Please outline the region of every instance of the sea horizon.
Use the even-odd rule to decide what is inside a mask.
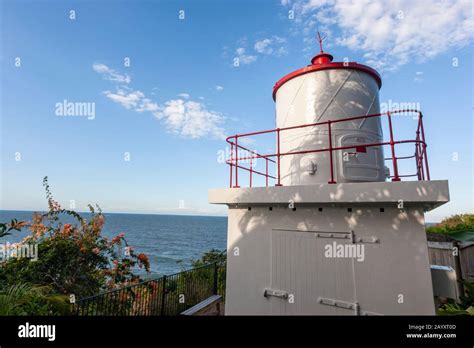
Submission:
[[[167,213],[139,212],[138,213],[134,212],[123,212],[105,211],[101,210],[103,214],[118,214],[141,215],[153,215],[176,216],[185,216],[208,217],[226,217],[227,219],[228,215],[194,214],[186,213],[182,214],[176,213]],[[13,212],[47,212],[47,209],[41,210],[34,210],[12,209],[0,209],[0,211]],[[80,214],[86,214],[91,212],[88,210],[83,210],[71,209]],[[97,211],[96,207],[93,208],[98,212]]]
[[[123,232],[127,241],[134,249],[136,253],[144,253],[150,257],[151,273],[147,276],[172,274],[192,267],[192,261],[200,258],[206,252],[212,249],[225,250],[227,237],[227,216],[208,216],[186,215],[156,214],[115,213],[103,212],[105,222],[102,234],[109,238]],[[22,210],[0,210],[0,222],[8,222],[15,217],[20,221],[30,220],[32,213],[42,211]],[[13,231],[11,235],[0,238],[0,243],[13,243],[18,242],[31,233],[27,228],[19,232]],[[63,214],[60,218],[62,223],[75,223],[74,218]],[[89,212],[78,212],[86,218],[92,213]],[[144,274],[143,270],[137,269],[140,273]]]

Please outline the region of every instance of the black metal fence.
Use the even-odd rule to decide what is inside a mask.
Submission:
[[[177,315],[213,295],[221,295],[224,299],[225,293],[225,266],[214,263],[208,265],[155,279],[81,299],[76,304],[76,314],[84,316],[104,315],[109,316],[132,316],[136,315],[147,316],[159,315],[166,316]]]

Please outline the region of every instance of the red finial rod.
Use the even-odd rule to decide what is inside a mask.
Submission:
[[[320,53],[324,53],[323,50],[323,46],[322,44],[323,40],[327,37],[326,33],[322,38],[321,36],[319,31],[318,30],[317,34],[320,47]]]
[[[312,65],[323,64],[329,63],[333,60],[333,56],[327,53],[324,53],[323,48],[323,40],[326,39],[327,35],[328,34],[324,34],[322,37],[319,31],[317,33],[317,39],[319,43],[320,49],[320,53],[314,57],[313,57],[311,61]]]

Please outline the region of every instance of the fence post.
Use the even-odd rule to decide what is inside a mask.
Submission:
[[[218,269],[217,262],[215,262],[214,265],[214,274],[213,291],[213,295],[217,295],[218,291]]]
[[[453,242],[453,251],[454,251],[454,247],[455,248],[457,248],[457,255],[456,252],[452,252],[453,262],[455,267],[454,267],[458,281],[458,290],[461,295],[465,294],[465,288],[462,269],[461,258],[462,251],[460,247],[460,242],[456,241],[457,242]],[[466,278],[469,276],[467,271],[466,273],[467,277]]]
[[[166,289],[166,279],[167,279],[166,275],[163,276],[162,287],[162,291],[161,308],[161,316],[164,316],[165,303]]]

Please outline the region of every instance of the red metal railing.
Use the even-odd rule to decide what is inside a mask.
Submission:
[[[392,162],[393,173],[390,177],[392,181],[400,181],[404,177],[417,177],[418,180],[430,180],[425,138],[423,123],[423,115],[419,110],[407,109],[360,116],[301,125],[242,134],[237,134],[233,136],[229,136],[226,140],[230,145],[231,149],[231,158],[225,162],[230,165],[230,187],[239,188],[239,168],[249,172],[249,182],[251,188],[253,181],[253,174],[264,176],[267,188],[269,185],[269,179],[275,179],[275,186],[282,186],[281,182],[280,167],[280,160],[282,156],[286,156],[312,153],[325,152],[329,152],[330,172],[330,179],[327,183],[332,184],[336,183],[334,175],[334,165],[333,152],[356,148],[356,152],[366,152],[366,147],[390,146],[391,157],[384,159]],[[334,147],[332,143],[332,124],[343,122],[373,118],[386,116],[388,121],[389,136],[390,140],[374,143],[367,143],[354,145]],[[318,126],[327,125],[328,129],[328,147],[310,150],[294,151],[282,153],[280,149],[280,133],[289,130]],[[416,138],[409,140],[395,140],[394,136],[392,120],[393,116],[401,114],[413,113],[418,115],[418,122],[416,132]],[[277,152],[269,154],[261,154],[253,150],[246,148],[238,143],[240,138],[272,133],[276,133]],[[416,173],[401,175],[399,171],[398,160],[415,159]],[[412,142],[415,146],[415,151],[413,155],[398,157],[396,155],[396,145],[406,144]],[[253,164],[256,159],[265,159],[265,173],[255,170]],[[275,163],[276,169],[276,175],[269,175],[269,162]],[[249,162],[249,167],[246,167],[241,164],[244,160]],[[239,149],[247,155],[241,157],[238,155]],[[276,157],[276,161],[271,158]]]

